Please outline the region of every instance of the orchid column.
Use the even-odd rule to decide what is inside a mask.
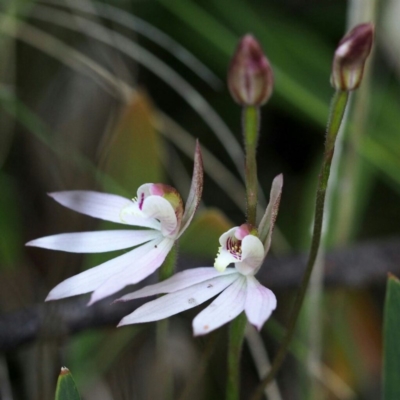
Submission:
[[[258,42],[253,36],[248,34],[242,38],[232,59],[228,73],[228,84],[230,92],[233,98],[243,108],[243,131],[245,151],[245,166],[247,217],[247,223],[250,229],[256,226],[257,194],[258,185],[256,155],[256,151],[258,139],[260,114],[260,106],[266,103],[272,94],[273,86],[273,76],[271,67]],[[228,356],[228,378],[226,396],[226,400],[235,400],[239,398],[240,364],[240,358],[245,328],[247,321],[245,313],[241,313],[230,325]]]

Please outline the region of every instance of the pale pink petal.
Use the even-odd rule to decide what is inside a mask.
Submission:
[[[270,247],[272,234],[274,226],[278,213],[282,190],[283,184],[283,175],[281,174],[274,178],[271,189],[270,196],[270,200],[265,213],[260,223],[259,228],[259,236],[264,245],[264,254],[267,255]]]
[[[247,235],[242,241],[242,254],[241,261],[235,263],[235,266],[238,271],[244,275],[254,274],[257,269],[261,265],[264,258],[264,247],[261,241],[257,237],[252,235]]]
[[[62,192],[49,193],[49,195],[62,205],[77,212],[97,218],[113,222],[152,228],[159,229],[160,225],[156,220],[132,216],[128,216],[128,218],[122,218],[123,212],[124,209],[132,205],[132,200],[116,195],[90,191],[66,191]]]
[[[150,218],[155,218],[159,220],[161,224],[161,231],[163,234],[165,236],[173,234],[177,227],[177,220],[176,216],[175,211],[170,202],[164,198],[160,196],[152,195],[145,198],[142,206],[142,212]]]
[[[88,270],[84,271],[79,274],[65,280],[52,289],[46,299],[46,301],[58,299],[77,295],[93,291],[114,275],[135,264],[143,257],[147,254],[164,239],[160,233],[158,238],[153,240],[152,241],[134,249],[129,252],[106,262]]]
[[[212,267],[201,267],[183,271],[176,274],[172,277],[156,284],[150,285],[134,292],[126,295],[115,301],[118,302],[123,301],[127,301],[143,297],[146,297],[158,294],[172,293],[190,286],[197,284],[215,277],[232,274],[237,274],[237,271],[233,268],[228,268],[225,272],[221,273]]]
[[[262,285],[252,276],[248,276],[247,279],[247,295],[245,305],[245,309],[246,315],[250,323],[252,324],[259,330],[261,329],[265,322],[270,316],[272,312],[277,307],[277,301],[275,296],[273,292]]]
[[[194,318],[192,326],[193,326],[194,335],[197,336],[206,334],[216,329],[237,317],[244,309],[246,297],[246,277],[239,275],[238,279],[226,289],[206,308]]]
[[[135,310],[135,311],[122,319],[118,326],[136,323],[150,322],[166,318],[199,305],[216,295],[233,283],[237,278],[241,279],[238,273],[221,275],[178,291],[173,293],[168,294],[157,299],[149,302]]]
[[[41,238],[26,243],[27,246],[32,246],[55,250],[77,253],[99,253],[123,249],[136,246],[160,236],[160,232],[155,230],[112,230],[110,231],[98,231],[90,232],[68,233],[54,235]]]
[[[146,254],[142,255],[139,259],[132,259],[132,262],[125,269],[115,273],[108,279],[101,284],[92,294],[89,304],[90,305],[112,294],[117,292],[128,285],[137,283],[153,273],[156,269],[160,267],[174,244],[174,240],[167,238],[165,238],[148,249]]]
[[[184,214],[183,214],[179,236],[184,232],[190,223],[196,211],[200,201],[202,193],[203,187],[203,162],[202,158],[201,149],[198,140],[196,140],[196,146],[194,160],[194,165],[190,190],[185,206]]]

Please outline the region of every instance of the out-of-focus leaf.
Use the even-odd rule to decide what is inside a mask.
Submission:
[[[62,367],[57,383],[56,393],[55,400],[80,400],[80,397],[74,381],[70,372],[67,367]]]
[[[22,257],[23,242],[21,230],[22,230],[21,220],[20,220],[17,206],[16,195],[13,189],[13,185],[10,178],[0,171],[0,186],[1,190],[0,203],[0,267],[11,267],[17,263]]]
[[[68,363],[73,368],[78,385],[86,385],[90,382],[95,380],[105,373],[126,348],[131,345],[136,336],[140,333],[142,326],[132,326],[127,329],[111,329],[93,330],[84,332],[71,339],[69,346],[68,359]]]
[[[214,209],[211,209],[201,212],[194,220],[183,235],[180,241],[180,248],[184,252],[204,257],[215,257],[219,247],[219,237],[225,232],[232,227],[232,223],[227,218],[221,211]]]
[[[138,92],[131,100],[122,111],[120,118],[102,152],[102,162],[101,168],[105,174],[111,177],[124,191],[121,195],[128,194],[133,198],[136,194],[137,188],[144,183],[162,182],[162,171],[160,159],[160,139],[152,124],[153,112],[153,108],[148,98],[144,93]],[[105,191],[109,192],[118,193],[120,189],[115,187],[108,180],[104,183]]]
[[[400,387],[399,383],[400,369],[400,342],[399,338],[400,326],[400,282],[395,276],[389,276],[386,293],[384,316],[384,355],[383,378],[383,399],[385,400],[400,399]]]

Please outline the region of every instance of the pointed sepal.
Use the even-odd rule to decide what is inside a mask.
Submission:
[[[278,213],[282,190],[283,184],[283,173],[274,178],[271,189],[270,196],[270,200],[265,213],[260,223],[258,231],[260,239],[264,245],[264,255],[267,255],[270,247],[273,230]]]
[[[185,210],[182,219],[180,231],[179,236],[184,232],[190,223],[197,209],[201,199],[203,187],[203,178],[204,174],[203,169],[203,163],[200,145],[198,140],[196,140],[196,145],[194,159],[194,163],[192,179],[191,185],[187,201],[185,206]]]

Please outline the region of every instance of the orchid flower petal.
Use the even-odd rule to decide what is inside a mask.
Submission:
[[[128,285],[137,283],[153,273],[163,262],[174,244],[174,240],[167,238],[162,238],[164,239],[147,243],[153,245],[147,248],[147,252],[138,259],[132,257],[130,265],[124,269],[114,273],[110,278],[105,281],[93,292],[88,305],[90,305],[112,294],[117,292]],[[147,245],[143,245],[141,248],[145,247]]]
[[[201,197],[203,188],[203,162],[202,158],[201,149],[198,140],[196,140],[196,147],[195,151],[193,172],[191,185],[182,220],[181,225],[179,236],[184,232],[190,223],[195,213],[200,202]]]
[[[233,227],[226,232],[224,233],[220,236],[219,241],[220,245],[225,247],[228,239],[230,237],[234,237],[237,239],[235,234],[238,228],[239,227]]]
[[[247,295],[245,305],[245,309],[246,315],[250,323],[252,324],[259,330],[261,329],[265,322],[270,316],[272,312],[277,307],[277,301],[275,296],[273,292],[259,283],[252,275],[247,278]]]
[[[264,243],[264,256],[266,256],[269,250],[271,243],[272,234],[274,226],[278,213],[282,190],[283,184],[283,175],[281,174],[274,178],[271,189],[270,196],[270,201],[266,209],[266,211],[260,223],[258,231],[260,240]]]
[[[220,273],[226,270],[227,266],[232,263],[238,262],[237,258],[233,255],[227,250],[221,247],[220,246],[219,252],[215,260],[214,264],[214,268]]]
[[[116,195],[90,191],[65,191],[50,193],[48,195],[62,205],[75,211],[96,218],[118,223],[126,223],[126,224],[159,229],[160,225],[158,221],[146,218],[130,216],[126,220],[121,218],[122,213],[124,209],[132,204],[132,201],[126,198]]]
[[[142,212],[150,218],[155,218],[159,220],[161,224],[161,231],[164,236],[173,234],[177,227],[177,220],[175,212],[170,202],[164,198],[156,195],[152,195],[147,197],[144,201],[142,207]]]
[[[160,233],[159,237],[118,257],[112,259],[88,270],[82,272],[65,280],[52,289],[46,299],[46,301],[59,299],[86,293],[93,291],[114,275],[117,274],[127,268],[142,258],[164,239]]]
[[[75,253],[98,253],[119,250],[139,245],[143,243],[154,239],[160,235],[160,232],[155,230],[112,230],[108,231],[99,231],[89,232],[69,233],[59,234],[40,238],[26,243],[27,246],[32,246]]]
[[[199,305],[218,294],[238,279],[239,275],[238,272],[226,275],[221,275],[197,284],[185,288],[176,292],[168,294],[155,300],[151,301],[140,307],[133,312],[122,319],[118,326],[136,323],[151,322],[166,318]]]
[[[237,274],[237,271],[233,268],[229,268],[223,273],[219,273],[214,267],[201,267],[183,271],[176,274],[170,278],[155,284],[143,288],[132,293],[126,295],[115,301],[117,302],[133,300],[138,298],[152,296],[152,295],[177,292],[178,291],[216,277],[232,274]]]
[[[238,227],[234,227],[229,230],[220,236],[219,240],[220,244],[219,251],[215,260],[214,265],[215,269],[220,272],[224,271],[229,264],[234,263],[238,261],[238,255],[234,252],[230,251],[228,244],[229,240],[237,241],[238,240],[235,235],[236,231],[237,231]]]
[[[206,308],[193,319],[193,330],[195,336],[206,334],[218,328],[228,322],[232,320],[241,313],[244,309],[246,297],[246,277],[242,276],[239,275],[235,282],[226,289]]]
[[[241,261],[235,263],[235,266],[238,271],[244,275],[254,274],[262,263],[264,256],[264,247],[260,239],[252,235],[248,235],[243,239],[241,244],[242,248],[242,254]]]

